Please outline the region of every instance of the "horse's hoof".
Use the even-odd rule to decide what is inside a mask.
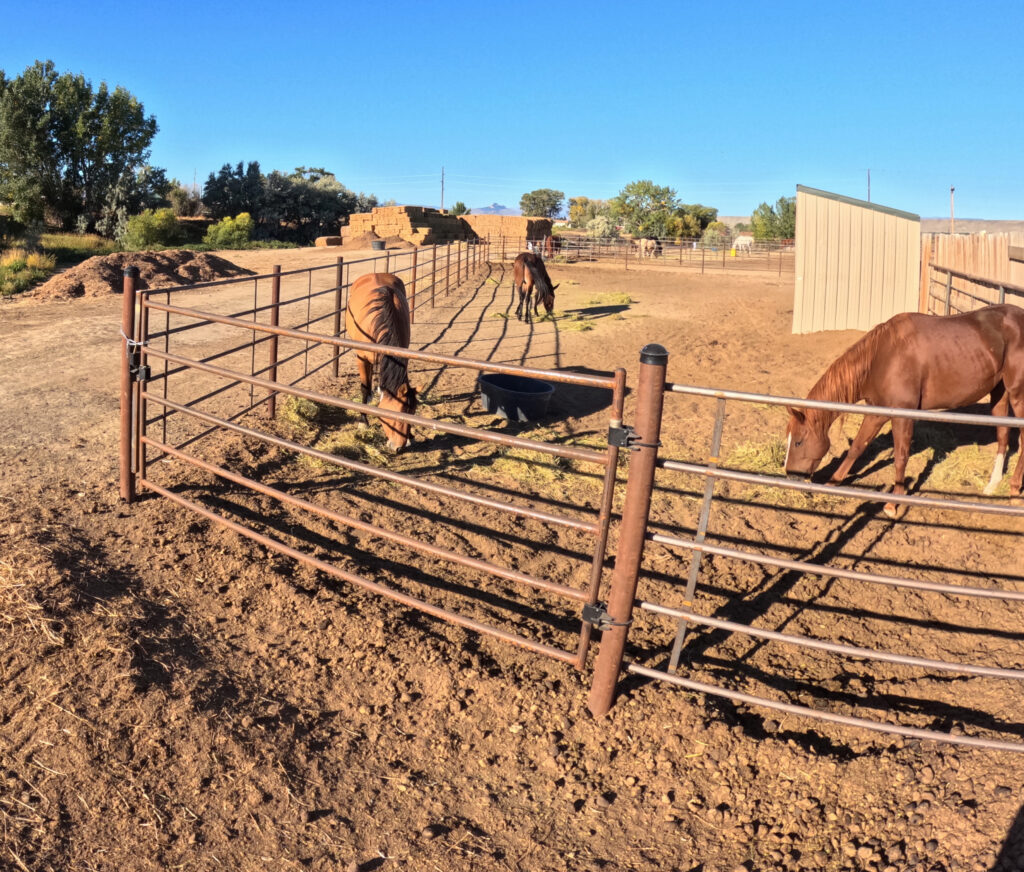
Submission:
[[[886,516],[893,520],[897,520],[905,514],[906,508],[905,506],[892,503],[887,503],[884,507],[883,511]]]

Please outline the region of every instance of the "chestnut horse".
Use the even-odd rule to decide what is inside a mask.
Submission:
[[[990,395],[993,415],[1008,416],[1011,405],[1014,416],[1024,417],[1024,309],[1011,305],[992,305],[967,314],[938,316],[910,313],[899,314],[868,332],[831,365],[812,388],[807,399],[851,403],[863,400],[870,405],[924,410],[958,408]],[[830,447],[828,430],[840,413],[826,410],[790,408],[787,438],[786,473],[812,474]],[[830,483],[841,482],[887,419],[885,415],[865,415],[859,430]],[[904,479],[914,424],[909,418],[892,418],[896,495],[905,494]],[[992,493],[1002,476],[1009,439],[1009,427],[998,427],[996,460],[985,493]],[[1021,448],[1010,485],[1011,494],[1020,497],[1024,475],[1024,423],[1021,424]],[[884,509],[891,518],[898,514],[895,504],[889,502]]]
[[[547,313],[551,314],[554,307],[554,292],[558,285],[553,285],[541,257],[531,252],[523,252],[516,256],[513,267],[513,289],[519,292],[519,303],[516,310],[516,318],[527,322],[531,323],[531,304],[534,314],[539,314],[539,307],[542,302]]]
[[[345,318],[347,338],[382,345],[408,348],[410,343],[410,314],[404,284],[399,277],[386,273],[372,273],[358,277],[351,287]],[[367,404],[372,394],[373,377],[375,369],[381,394],[379,409],[414,414],[417,403],[416,390],[408,382],[408,359],[377,352],[360,350],[356,352],[363,403]],[[381,421],[390,447],[396,452],[401,450],[411,438],[409,423],[381,417]]]

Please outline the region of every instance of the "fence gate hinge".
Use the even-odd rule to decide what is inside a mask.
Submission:
[[[633,621],[618,622],[614,621],[603,603],[599,603],[593,604],[584,604],[582,611],[582,620],[592,625],[599,630],[604,631],[617,626],[628,627]]]

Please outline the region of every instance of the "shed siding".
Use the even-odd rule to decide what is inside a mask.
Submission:
[[[798,185],[796,211],[796,280],[794,296],[793,333],[851,329],[867,330],[898,313],[918,310],[920,279],[920,220],[918,216]]]

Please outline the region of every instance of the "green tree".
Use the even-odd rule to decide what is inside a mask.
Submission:
[[[168,208],[154,210],[148,209],[127,219],[119,241],[121,249],[134,251],[165,247],[176,244],[181,238],[182,234],[173,210]]]
[[[451,208],[450,213],[455,216],[468,215],[471,210],[461,201],[457,201]]]
[[[244,212],[257,216],[262,209],[265,183],[257,161],[246,164],[240,160],[234,168],[226,162],[215,176],[211,171],[204,187],[203,196],[203,203],[212,218],[218,219],[235,215]]]
[[[134,172],[126,171],[108,193],[94,227],[100,234],[110,237],[118,238],[124,233],[129,217],[145,210],[160,209],[169,205],[169,194],[173,185],[166,178],[165,170],[147,165]]]
[[[705,229],[702,236],[702,240],[705,245],[716,247],[723,247],[731,242],[732,236],[730,229],[725,223],[717,221],[712,221]]]
[[[760,241],[776,239],[791,239],[795,237],[796,203],[795,197],[780,197],[773,208],[766,202],[762,202],[755,210],[751,217],[750,227],[756,240]]]
[[[150,146],[158,128],[154,117],[145,115],[143,104],[121,86],[110,90],[104,81],[95,89],[82,75],[58,74],[52,60],[29,66],[20,77],[9,79],[0,70],[0,199],[10,204],[17,219],[32,221],[50,220],[70,230],[84,214],[89,225],[98,220],[115,186],[147,164]]]
[[[251,240],[255,222],[249,214],[243,212],[234,218],[226,217],[208,228],[203,240],[204,244],[218,249],[241,249],[246,247]]]
[[[655,185],[651,180],[640,180],[627,184],[609,204],[610,213],[630,234],[640,237],[662,237],[670,235],[669,229],[670,221],[679,206],[675,191],[668,187]]]
[[[524,216],[554,218],[560,214],[564,197],[564,192],[549,189],[539,189],[523,194],[520,201],[520,208]]]
[[[184,185],[174,178],[171,182],[171,188],[168,194],[172,209],[177,217],[194,217],[200,215],[202,211],[202,198],[200,192],[193,187]]]
[[[608,201],[588,198],[589,197],[575,197],[569,199],[568,217],[570,226],[577,229],[586,227],[596,217],[606,214],[608,206]]]

